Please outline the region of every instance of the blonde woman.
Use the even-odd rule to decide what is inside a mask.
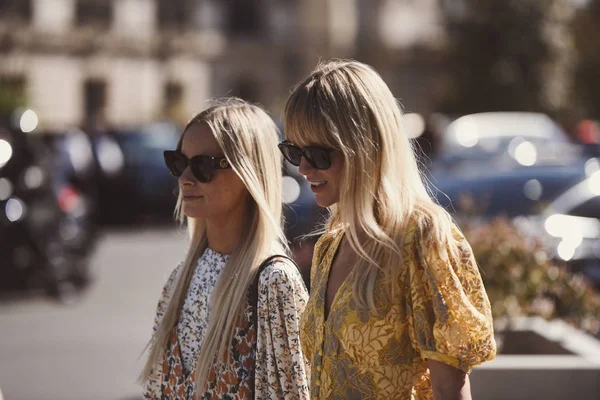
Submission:
[[[176,150],[165,152],[165,161],[171,173],[178,178],[179,188],[178,214],[182,221],[185,217],[192,237],[186,260],[173,271],[165,286],[158,308],[148,359],[141,376],[145,384],[145,397],[153,399],[308,399],[308,373],[299,344],[299,317],[305,307],[308,295],[297,267],[285,255],[288,251],[281,227],[281,157],[276,150],[278,136],[274,123],[262,109],[238,99],[229,99],[204,110],[191,120],[184,130]]]
[[[355,61],[333,61],[322,64],[294,89],[286,104],[284,115],[287,140],[279,146],[287,160],[296,165],[310,183],[319,205],[330,208],[331,214],[324,233],[316,244],[311,273],[311,296],[301,322],[301,342],[312,369],[310,389],[312,399],[470,399],[468,374],[473,366],[493,358],[496,352],[489,301],[469,245],[446,212],[430,198],[422,180],[411,144],[403,131],[401,110],[388,87],[371,67]]]

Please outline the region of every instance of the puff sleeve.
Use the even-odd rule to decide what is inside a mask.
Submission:
[[[301,348],[299,334],[299,321],[308,300],[308,294],[300,274],[296,267],[286,262],[276,262],[262,272],[259,280],[257,352],[255,378],[255,399],[309,399],[308,385],[310,374],[310,368],[305,359]]]
[[[422,359],[430,359],[445,363],[468,373],[474,366],[494,358],[496,352],[490,303],[476,262],[470,246],[458,228],[453,226],[452,242],[445,245],[446,253],[441,255],[432,236],[425,231],[414,235],[411,247],[414,255],[410,264],[410,293],[408,301],[411,324],[411,339],[414,348],[419,351]],[[454,246],[457,252],[449,251]]]

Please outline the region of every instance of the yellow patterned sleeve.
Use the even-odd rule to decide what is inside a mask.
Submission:
[[[425,232],[415,234],[413,238],[410,265],[410,301],[411,339],[415,348],[419,350],[422,358],[435,360],[452,366],[468,373],[474,366],[494,358],[496,352],[490,303],[485,290],[478,267],[470,246],[458,228],[454,227],[453,236],[454,243],[449,243],[445,246],[447,250],[445,255],[441,255],[432,236]],[[456,252],[449,251],[455,245]]]

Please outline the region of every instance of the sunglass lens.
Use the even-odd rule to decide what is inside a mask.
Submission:
[[[279,147],[283,155],[286,159],[288,161],[293,165],[295,166],[299,166],[301,162],[301,158],[302,154],[300,149],[294,146],[290,145],[281,145]]]
[[[187,167],[187,160],[183,158],[177,157],[176,157],[174,161],[174,170],[175,170],[178,177],[182,175]]]
[[[212,173],[213,168],[211,163],[207,160],[199,159],[194,159],[191,165],[191,169],[194,176],[199,182],[205,183],[210,181]]]
[[[187,166],[187,161],[176,152],[174,151],[164,151],[164,157],[166,165],[170,172],[174,177],[178,177],[182,175],[185,170]]]
[[[307,148],[305,152],[307,159],[312,165],[314,167],[318,169],[328,169],[331,165],[330,153],[328,150],[319,148]]]

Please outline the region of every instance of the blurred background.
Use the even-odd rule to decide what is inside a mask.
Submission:
[[[138,359],[150,336],[156,303],[167,276],[184,256],[187,236],[172,220],[176,183],[163,165],[162,150],[174,148],[183,124],[215,97],[235,95],[263,105],[281,128],[281,111],[291,87],[323,60],[350,57],[374,66],[404,106],[406,131],[416,145],[432,195],[455,216],[474,248],[492,304],[500,353],[496,360],[473,371],[473,392],[479,399],[596,399],[600,390],[600,45],[600,0],[0,0],[0,377],[0,399],[140,399],[140,389],[135,379],[142,365]],[[286,165],[283,179],[287,236],[308,283],[314,238],[303,239],[327,214],[316,205],[309,187],[293,166]]]

